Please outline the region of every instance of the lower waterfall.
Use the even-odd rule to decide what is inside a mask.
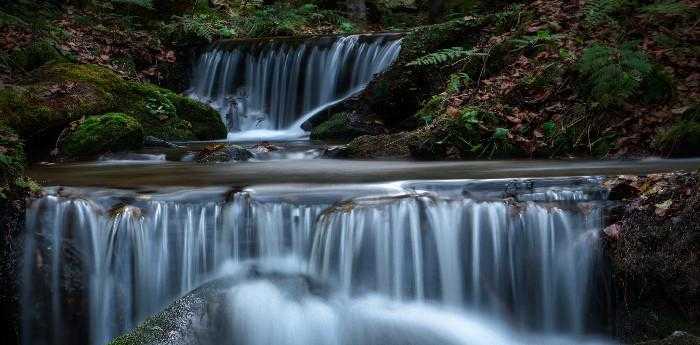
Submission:
[[[223,119],[229,130],[229,140],[256,140],[297,139],[306,135],[300,125],[320,111],[362,90],[372,79],[374,75],[383,71],[397,58],[400,50],[400,37],[394,34],[378,34],[374,35],[355,35],[343,37],[322,37],[299,41],[288,39],[280,39],[245,41],[225,41],[217,43],[200,56],[195,66],[189,93],[191,97],[210,104],[221,113]]]
[[[603,303],[599,236],[604,196],[593,178],[573,183],[564,179],[551,182],[503,181],[407,182],[372,185],[323,185],[253,186],[238,191],[215,188],[136,193],[124,190],[50,188],[28,208],[23,275],[23,340],[25,344],[104,344],[160,310],[181,295],[222,274],[229,267],[251,262],[265,263],[276,270],[300,272],[329,285],[334,293],[326,298],[308,296],[287,299],[289,293],[263,280],[249,280],[231,291],[231,304],[234,311],[232,344],[390,344],[386,334],[394,334],[395,344],[425,344],[523,343],[500,329],[506,327],[519,332],[577,337],[599,331]],[[291,339],[290,334],[304,334],[308,338]],[[502,326],[488,326],[484,318]]]

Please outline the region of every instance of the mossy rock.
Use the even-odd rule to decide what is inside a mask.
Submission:
[[[179,117],[187,121],[191,124],[191,131],[196,139],[201,140],[211,140],[225,138],[228,132],[226,127],[223,122],[219,113],[209,106],[196,101],[187,97],[172,93],[171,100],[175,107]]]
[[[0,54],[0,61],[3,61],[14,69],[24,71],[30,71],[48,63],[55,62],[67,62],[68,58],[62,55],[61,53],[50,40],[44,39],[33,42],[29,46],[3,54]]]
[[[333,115],[331,118],[312,129],[310,137],[313,140],[339,140],[348,141],[362,135],[367,134],[366,132],[358,128],[354,128],[351,124],[350,113],[342,112]]]
[[[63,144],[63,150],[67,155],[80,157],[94,155],[106,152],[113,152],[140,149],[143,145],[144,132],[140,123],[134,118],[128,115],[121,113],[111,113],[103,115],[87,118],[84,122],[79,125],[75,131],[69,134]]]
[[[0,89],[0,122],[16,130],[19,135],[29,142],[34,149],[51,146],[61,130],[72,122],[82,118],[109,112],[120,112],[136,118],[141,124],[145,134],[168,140],[206,140],[226,138],[226,129],[218,113],[206,105],[200,104],[155,85],[125,80],[111,70],[101,66],[66,63],[58,63],[44,66],[35,71],[32,76],[19,85]]]

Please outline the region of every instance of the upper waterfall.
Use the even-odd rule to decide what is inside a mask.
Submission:
[[[289,39],[278,39],[247,41],[225,41],[215,44],[200,56],[194,67],[192,84],[188,93],[191,97],[210,104],[219,111],[229,130],[229,140],[296,139],[306,136],[306,132],[301,129],[301,124],[322,110],[360,91],[370,82],[374,75],[387,69],[398,55],[401,47],[400,36],[393,34],[377,34],[373,35],[355,35],[340,37],[322,37],[300,41]]]

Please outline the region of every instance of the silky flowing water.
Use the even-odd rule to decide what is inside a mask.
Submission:
[[[291,39],[274,39],[267,41],[257,41],[221,42],[212,47],[201,56],[195,65],[190,93],[191,97],[210,104],[219,111],[230,132],[229,140],[273,140],[302,138],[308,135],[301,127],[303,123],[321,111],[362,90],[376,74],[386,70],[398,55],[400,50],[400,37],[394,34],[377,35],[355,35],[344,37],[323,37],[312,40],[298,41]]]
[[[613,173],[644,173],[699,165],[697,160],[622,162],[367,162],[318,159],[323,149],[316,144],[288,144],[286,151],[257,156],[253,162],[204,165],[185,160],[168,161],[171,153],[154,151],[108,155],[96,162],[37,167],[29,173],[46,186],[42,196],[31,200],[27,209],[22,272],[22,338],[24,344],[105,344],[207,285],[227,278],[237,281],[224,289],[224,315],[215,332],[205,328],[181,342],[173,329],[165,340],[141,339],[147,343],[258,345],[337,345],[550,344],[605,343],[610,298],[600,236],[608,200],[600,178],[567,176],[600,176]],[[299,138],[307,135],[299,126],[318,111],[357,92],[392,63],[400,50],[400,38],[394,34],[319,39],[299,42],[284,40],[218,43],[203,54],[195,67],[191,96],[216,106],[229,126],[229,139]],[[183,311],[185,318],[197,312]]]
[[[436,327],[454,332],[455,343],[489,343],[465,329],[450,329],[484,321],[483,328],[501,322],[518,331],[558,333],[580,336],[599,329],[602,295],[598,232],[601,228],[601,209],[605,195],[594,180],[544,182],[542,187],[518,180],[482,182],[462,181],[410,182],[373,185],[282,185],[254,186],[239,191],[213,188],[152,193],[138,193],[122,190],[50,188],[28,210],[25,273],[25,306],[41,306],[51,315],[34,315],[26,309],[24,342],[60,344],[71,337],[86,337],[91,344],[103,344],[163,308],[173,299],[216,276],[225,266],[255,260],[292,260],[297,270],[334,286],[334,296],[351,302],[345,308],[359,308],[391,324],[417,323],[417,327]],[[249,324],[257,319],[289,325],[291,334],[310,331],[324,311],[303,305],[262,281],[240,286],[250,298],[234,299],[233,308],[240,306],[245,322],[236,326],[245,344],[298,344],[279,340],[262,341],[256,338],[261,326]],[[84,307],[86,330],[71,330],[70,315]],[[349,343],[344,336],[329,342],[320,338],[305,344]],[[366,327],[352,316],[344,328]],[[308,307],[307,322],[295,313]],[[77,279],[78,291],[71,291],[69,279]],[[318,301],[318,308],[333,308],[328,301]]]

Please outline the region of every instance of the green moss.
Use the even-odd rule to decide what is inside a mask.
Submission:
[[[54,46],[50,40],[45,39],[34,42],[28,46],[21,49],[12,51],[7,53],[0,54],[0,60],[15,69],[18,69],[24,71],[30,71],[50,62],[61,62],[67,60]]]
[[[120,151],[140,148],[143,144],[144,132],[140,123],[132,117],[121,113],[111,113],[103,115],[87,118],[75,131],[68,135],[63,145],[63,151],[70,156],[88,156],[110,151]]]
[[[140,121],[145,134],[172,140],[204,140],[225,138],[226,129],[218,114],[211,108],[154,85],[128,81],[106,68],[94,65],[84,65],[65,63],[59,63],[41,67],[21,86],[14,86],[0,89],[0,122],[14,128],[24,139],[41,138],[47,133],[55,135],[70,123],[84,117],[111,112],[125,113]]]
[[[333,115],[330,119],[313,128],[311,135],[311,140],[350,140],[366,133],[351,126],[350,124],[349,113],[342,112]]]
[[[97,86],[106,92],[115,93],[119,93],[125,91],[129,83],[111,70],[97,65],[65,63],[59,63],[46,66],[40,70],[37,76],[39,80],[63,81],[68,82],[85,82]]]
[[[0,124],[0,199],[13,198],[20,194],[22,190],[25,190],[24,186],[25,178],[22,176],[26,162],[23,144],[16,132],[7,126]]]
[[[187,121],[192,125],[191,130],[195,138],[199,140],[211,140],[225,138],[227,134],[227,130],[221,119],[220,114],[210,107],[201,103],[184,96],[173,94],[170,99],[174,106],[179,117]]]

